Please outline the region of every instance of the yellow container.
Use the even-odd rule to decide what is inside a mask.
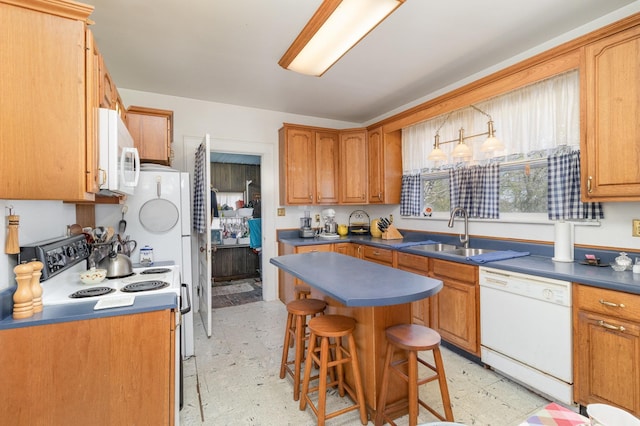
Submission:
[[[343,224],[339,224],[337,228],[337,233],[341,236],[346,236],[348,233],[348,229],[347,225]]]
[[[375,219],[371,220],[370,228],[370,232],[372,236],[372,237],[379,238],[382,236],[382,232],[379,230],[378,225],[379,219]]]

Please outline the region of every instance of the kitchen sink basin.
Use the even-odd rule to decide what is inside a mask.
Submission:
[[[448,254],[456,255],[460,256],[467,257],[478,255],[486,253],[491,253],[497,250],[486,249],[480,248],[456,248],[458,249],[444,251]]]
[[[439,243],[435,244],[427,244],[418,246],[415,248],[419,248],[421,250],[433,252],[437,252],[450,251],[458,249],[460,249],[460,247],[454,245],[448,244]]]

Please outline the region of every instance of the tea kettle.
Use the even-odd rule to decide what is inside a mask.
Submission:
[[[108,255],[103,258],[99,263],[99,268],[106,269],[107,271],[106,278],[120,278],[128,276],[132,274],[132,263],[130,258],[122,253],[118,253],[119,242],[115,242],[113,245],[111,250]]]

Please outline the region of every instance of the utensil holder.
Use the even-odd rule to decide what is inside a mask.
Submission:
[[[385,240],[400,239],[404,238],[403,237],[401,233],[400,233],[394,225],[389,225],[385,232],[383,232],[381,238]]]

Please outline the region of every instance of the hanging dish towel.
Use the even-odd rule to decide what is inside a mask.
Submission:
[[[514,258],[526,256],[530,255],[530,252],[518,252],[510,250],[505,251],[498,251],[487,253],[477,255],[468,257],[465,259],[479,263],[484,263],[494,261],[504,260]]]
[[[261,219],[259,218],[248,219],[249,232],[250,242],[250,248],[260,248],[262,239],[261,232]]]

